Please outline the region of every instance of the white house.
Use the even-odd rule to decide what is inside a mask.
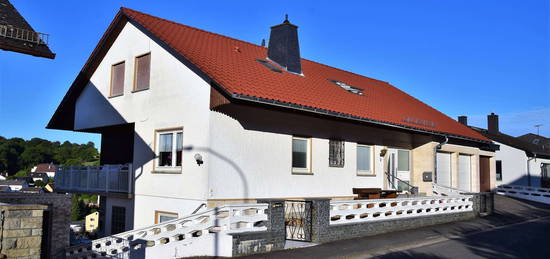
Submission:
[[[49,178],[54,178],[57,167],[57,166],[51,163],[42,163],[35,166],[31,169],[31,173],[42,173],[46,174]]]
[[[237,202],[253,202],[261,198],[290,199],[312,197],[328,197],[334,199],[348,199],[353,197],[352,188],[398,189],[401,193],[432,194],[432,182],[469,191],[488,191],[495,187],[494,144],[485,137],[387,83],[300,58],[297,27],[287,20],[271,28],[269,47],[260,46],[162,19],[122,7],[70,88],[49,123],[48,128],[101,134],[100,167],[59,167],[56,176],[56,188],[61,191],[97,193],[101,195],[101,227],[105,235],[145,226],[190,214],[201,207]]]
[[[542,146],[538,146],[526,141],[520,137],[514,137],[500,132],[498,115],[491,113],[487,118],[487,129],[470,127],[489,138],[499,145],[499,149],[495,153],[496,172],[495,179],[497,185],[515,185],[550,188],[550,152],[542,148]],[[463,124],[467,125],[467,119],[464,115],[458,118]]]

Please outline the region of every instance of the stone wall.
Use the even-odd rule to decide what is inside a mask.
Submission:
[[[43,213],[48,207],[44,205],[32,205],[0,203],[0,257],[15,258],[41,258],[42,231],[43,221]]]
[[[269,205],[266,213],[268,216],[267,231],[263,232],[249,232],[232,234],[233,238],[233,256],[249,255],[251,254],[262,253],[284,249],[284,246],[286,237],[284,217],[284,200],[258,200],[258,203],[268,203]]]
[[[64,249],[69,246],[69,232],[71,201],[71,195],[47,193],[2,193],[0,196],[0,202],[12,204],[38,204],[47,206],[43,216],[46,222],[45,227],[45,232],[43,248],[48,254],[49,258],[57,258],[64,255]]]

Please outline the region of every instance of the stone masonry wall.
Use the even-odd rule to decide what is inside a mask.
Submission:
[[[251,254],[262,253],[284,249],[284,246],[286,237],[284,217],[284,200],[258,200],[258,203],[268,203],[269,205],[266,213],[268,217],[267,227],[267,231],[263,232],[249,232],[233,234],[233,256],[249,255]]]
[[[48,236],[43,238],[48,243],[43,246],[48,253],[48,258],[58,258],[64,256],[64,249],[69,246],[69,233],[71,201],[71,195],[47,193],[2,193],[0,196],[0,202],[12,204],[35,204],[46,205],[47,207],[44,213],[49,231]]]
[[[43,212],[48,207],[44,205],[17,205],[0,203],[0,258],[35,258],[37,259],[41,257],[41,249],[43,216]]]

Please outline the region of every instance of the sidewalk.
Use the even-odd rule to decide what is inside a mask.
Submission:
[[[244,258],[362,258],[382,255],[431,245],[472,235],[511,227],[520,228],[523,223],[542,221],[548,226],[550,222],[550,205],[547,205],[504,197],[499,195],[495,195],[495,213],[489,216],[472,220],[431,226],[422,228],[379,235],[332,242],[311,247],[277,251],[271,253],[248,256]]]

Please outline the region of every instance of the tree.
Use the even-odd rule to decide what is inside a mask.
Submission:
[[[79,199],[77,195],[73,195],[72,199],[71,214],[71,220],[75,221],[79,221],[85,218],[86,214],[86,205],[83,200]]]

